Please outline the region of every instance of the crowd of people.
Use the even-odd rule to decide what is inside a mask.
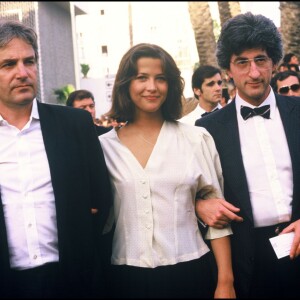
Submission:
[[[223,25],[217,44],[216,56],[219,67],[199,66],[194,72],[191,82],[197,104],[194,110],[183,116],[183,92],[185,83],[173,57],[157,44],[141,43],[130,48],[121,59],[113,88],[111,109],[105,114],[107,120],[114,120],[109,127],[99,126],[95,111],[95,98],[89,90],[77,90],[70,94],[65,106],[42,103],[37,99],[38,45],[36,32],[18,21],[0,21],[0,294],[0,298],[46,299],[155,298],[296,298],[300,296],[300,167],[300,89],[299,69],[289,67],[300,63],[292,52],[284,57],[281,36],[274,23],[266,17],[248,12],[232,18]],[[290,249],[279,258],[269,239],[277,237],[279,246],[287,248],[284,236],[290,236]],[[288,65],[288,70],[279,69],[282,62]],[[225,84],[228,94],[223,91]]]

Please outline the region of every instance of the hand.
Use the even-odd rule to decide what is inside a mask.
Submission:
[[[91,208],[91,213],[94,214],[98,213],[98,209],[94,208]]]
[[[204,222],[208,225],[217,229],[221,229],[228,225],[231,221],[242,222],[243,218],[235,214],[241,210],[223,199],[197,199],[195,207],[197,216]]]
[[[294,232],[295,234],[291,248],[290,253],[290,259],[293,259],[300,255],[300,220],[298,220],[292,223],[283,230],[282,231],[280,234],[288,233],[290,232]]]

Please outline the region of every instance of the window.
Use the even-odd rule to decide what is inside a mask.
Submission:
[[[102,54],[106,54],[107,56],[108,52],[107,46],[102,46]]]

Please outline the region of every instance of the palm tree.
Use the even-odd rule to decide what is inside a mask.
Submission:
[[[221,28],[225,22],[229,19],[241,13],[240,4],[238,1],[230,2],[222,1],[218,1],[218,6],[220,18]]]
[[[300,60],[300,28],[297,21],[300,19],[300,1],[288,1],[286,2],[280,2],[281,19],[280,21],[281,25],[280,30],[282,34],[283,44],[283,49],[285,54],[290,53],[294,53]]]
[[[217,66],[215,54],[216,46],[216,42],[214,34],[213,22],[208,2],[203,2],[196,1],[192,2],[188,2],[188,7],[191,21],[194,32],[199,59],[201,65],[207,64]]]

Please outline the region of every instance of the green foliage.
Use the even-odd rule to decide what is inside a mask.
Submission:
[[[198,63],[197,61],[194,65],[193,70],[194,73],[195,71],[200,65],[199,61]]]
[[[67,85],[60,88],[54,89],[54,93],[56,96],[57,101],[61,104],[65,104],[68,97],[71,92],[75,91],[75,89],[73,85],[71,84],[67,84]]]
[[[218,41],[220,34],[221,30],[221,26],[219,22],[217,20],[213,19],[213,30],[216,42]]]
[[[89,72],[90,68],[91,67],[87,64],[81,64],[81,73],[83,74],[84,78],[87,78],[87,73]]]

